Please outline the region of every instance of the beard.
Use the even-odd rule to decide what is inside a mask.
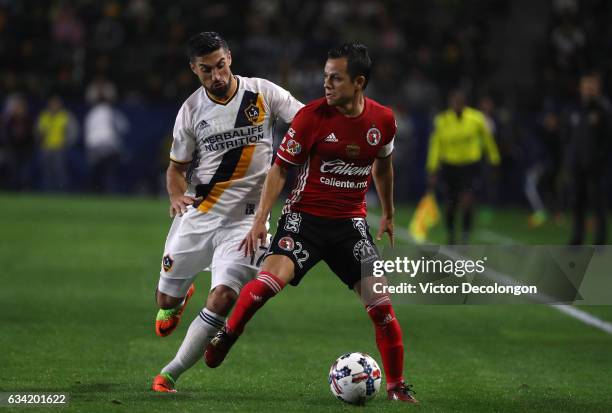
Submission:
[[[231,82],[229,82],[222,85],[223,86],[220,85],[216,87],[212,87],[208,90],[211,94],[215,96],[215,97],[222,98],[226,97],[228,91],[230,87]]]

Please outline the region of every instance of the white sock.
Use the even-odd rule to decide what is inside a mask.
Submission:
[[[176,382],[181,374],[193,366],[197,361],[203,357],[203,353],[205,348],[214,336],[224,325],[226,317],[214,313],[204,308],[192,322],[180,347],[176,355],[172,361],[162,369],[161,373],[168,373]]]

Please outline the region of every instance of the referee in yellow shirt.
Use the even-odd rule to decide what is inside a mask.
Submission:
[[[455,215],[460,206],[463,212],[462,231],[462,242],[467,243],[472,225],[475,200],[475,191],[479,188],[483,153],[487,155],[488,161],[493,165],[498,165],[500,161],[499,151],[482,112],[465,105],[466,98],[464,92],[456,90],[449,94],[449,108],[436,116],[434,122],[434,130],[430,138],[429,148],[426,168],[428,173],[429,185],[433,189],[439,181],[445,196],[445,222],[448,234],[448,244],[456,244],[455,229]]]

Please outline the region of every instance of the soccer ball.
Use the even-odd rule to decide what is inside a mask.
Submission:
[[[375,360],[367,354],[356,352],[344,354],[335,361],[331,367],[329,374],[329,382],[331,391],[334,396],[343,401],[352,404],[363,404],[374,397],[379,390],[381,383],[381,371]]]

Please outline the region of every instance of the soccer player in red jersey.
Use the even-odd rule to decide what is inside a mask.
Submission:
[[[373,178],[383,210],[377,239],[387,232],[393,246],[393,182],[392,155],[396,124],[392,110],[364,96],[372,61],[364,44],[351,43],[329,51],[324,73],[325,97],[311,102],[297,113],[278,150],[275,162],[267,176],[253,226],[240,246],[250,255],[265,241],[267,218],[285,183],[289,166],[299,166],[300,170],[293,189],[284,207],[275,236],[269,247],[258,276],[243,287],[235,308],[224,329],[217,334],[206,348],[205,361],[209,367],[218,367],[255,312],[287,284],[297,285],[308,270],[322,259],[337,276],[360,296],[374,325],[377,346],[381,354],[386,377],[388,398],[418,404],[403,377],[403,363],[404,351],[401,328],[387,294],[373,294],[371,286],[372,263],[380,257],[370,234],[366,218],[366,193]]]

